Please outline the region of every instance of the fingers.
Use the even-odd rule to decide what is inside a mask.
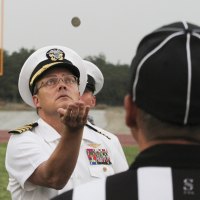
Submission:
[[[80,120],[80,122],[82,118],[82,122],[85,124],[87,121],[89,110],[90,109],[89,106],[82,106],[84,107],[80,107],[79,112],[79,116],[77,116],[81,118]]]
[[[68,114],[69,120],[74,121],[76,121],[77,117],[78,119],[79,113],[79,106],[78,105],[76,106],[70,107],[68,110]]]
[[[83,105],[85,104],[81,105],[80,103],[79,109],[79,113],[76,120],[80,123],[85,124],[86,124],[88,116],[89,110],[90,107],[88,106]]]

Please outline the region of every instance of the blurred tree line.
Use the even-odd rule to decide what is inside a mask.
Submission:
[[[126,64],[121,64],[119,63],[115,65],[107,61],[105,55],[101,54],[98,56],[89,56],[83,59],[85,59],[92,62],[98,66],[102,72],[104,76],[104,85],[102,90],[97,95],[97,104],[103,104],[115,106],[119,105],[123,105],[123,98],[126,93],[127,89],[128,77],[128,72],[129,66]],[[0,102],[10,102],[21,103],[22,101],[18,91],[18,77],[22,66],[29,55],[35,51],[34,49],[29,50],[22,47],[18,52],[14,52],[10,54],[6,51],[4,51],[4,63],[3,76],[0,76]]]

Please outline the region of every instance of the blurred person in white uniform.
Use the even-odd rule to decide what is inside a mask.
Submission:
[[[96,95],[100,92],[103,87],[104,81],[104,77],[102,73],[98,67],[93,63],[89,61],[85,60],[83,60],[86,69],[87,77],[87,82],[83,95],[81,96],[81,100],[82,100],[88,105],[93,109],[96,105]],[[88,117],[88,121],[94,125],[95,123],[93,118],[89,113]]]

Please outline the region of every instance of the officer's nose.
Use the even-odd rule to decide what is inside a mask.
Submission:
[[[63,85],[59,85],[59,90],[63,89],[67,89],[66,85],[62,84]]]
[[[63,89],[67,89],[66,85],[62,78],[61,77],[58,83],[58,86],[59,90]]]

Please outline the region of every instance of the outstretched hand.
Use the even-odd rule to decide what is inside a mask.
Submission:
[[[85,123],[86,125],[89,110],[89,106],[86,106],[85,103],[79,100],[79,101],[69,104],[67,108],[66,109],[60,108],[57,110],[60,116],[61,122],[65,125],[67,129],[78,129],[84,127]]]

